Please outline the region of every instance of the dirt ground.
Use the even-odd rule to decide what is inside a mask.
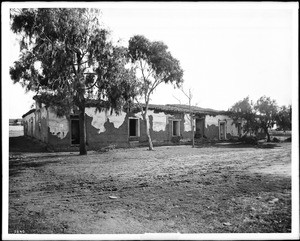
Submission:
[[[18,137],[10,142],[9,181],[9,233],[48,234],[73,234],[168,233],[262,233],[291,232],[291,143],[278,143],[267,148],[260,148],[231,145],[218,145],[193,148],[189,146],[172,146],[156,147],[154,151],[149,151],[145,148],[117,149],[102,153],[98,152],[89,152],[87,156],[80,156],[76,153],[46,153],[43,146],[34,148],[35,152],[23,152],[21,147],[25,137]]]

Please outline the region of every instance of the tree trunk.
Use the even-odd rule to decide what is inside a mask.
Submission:
[[[150,134],[150,126],[149,119],[147,114],[147,110],[145,110],[144,114],[144,118],[146,129],[146,134],[148,139],[149,149],[149,150],[153,150],[153,145],[152,140]]]
[[[269,130],[265,130],[267,135],[267,142],[271,142],[270,135],[268,131]]]
[[[84,106],[79,108],[79,122],[80,140],[80,155],[87,155],[86,140],[86,133],[85,116],[85,108]]]
[[[190,118],[191,122],[192,134],[192,147],[194,148],[195,147],[195,143],[194,136],[195,135],[194,132],[194,121],[191,113]]]

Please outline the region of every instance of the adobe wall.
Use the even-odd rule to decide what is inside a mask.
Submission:
[[[219,139],[219,122],[225,122],[225,125],[226,139],[229,139],[233,137],[238,137],[238,128],[233,124],[233,120],[229,117],[225,115],[215,115],[217,116],[210,115],[206,115],[205,118],[205,126],[204,135],[209,139],[215,139],[213,140]]]
[[[70,123],[69,118],[65,117],[59,117],[50,109],[49,108],[48,115],[48,124],[47,128],[48,138],[48,142],[49,146],[56,150],[59,150],[72,149],[70,143],[71,143],[70,130],[69,132],[70,127]],[[75,148],[76,150],[79,148]]]
[[[47,143],[48,141],[48,131],[47,124],[48,112],[46,108],[44,107],[37,109],[34,114],[35,116],[34,135],[34,137],[38,139],[43,142]]]
[[[97,112],[95,107],[91,107],[86,109],[86,119],[87,141],[88,149],[99,149],[106,146],[125,147],[144,145],[148,145],[144,119],[143,121],[141,112],[135,113],[127,113],[122,111],[118,114],[107,112]],[[178,113],[169,113],[150,110],[148,112],[149,119],[150,133],[154,145],[159,145],[183,142],[187,142],[191,140],[192,131],[188,114]],[[79,146],[71,146],[70,125],[70,120],[67,118],[58,118],[53,112],[49,112],[48,121],[48,142],[54,149],[58,150],[60,149],[77,150]],[[229,139],[233,136],[238,136],[238,129],[232,124],[232,120],[227,116],[223,115],[217,115],[215,116],[205,115],[205,124],[204,135],[209,139],[219,140],[219,121],[226,121],[226,139]],[[129,117],[139,118],[139,136],[135,137],[129,137]],[[180,136],[172,136],[172,120],[180,121]]]
[[[87,139],[88,149],[97,149],[105,146],[114,145],[120,147],[128,145],[128,129],[126,120],[127,114],[124,112],[122,112],[117,115],[113,112],[110,116],[110,113],[105,111],[101,112],[96,111],[96,108],[92,107],[90,108],[86,108],[86,123]]]
[[[85,111],[87,115],[86,120],[88,146],[93,149],[96,149],[103,146],[114,145],[120,147],[135,145],[147,145],[146,125],[141,112],[135,113],[129,113],[121,112],[118,116],[114,113],[104,112],[99,112],[95,111],[95,108],[89,108]],[[148,110],[149,121],[148,126],[150,126],[150,134],[154,145],[157,144],[161,144],[176,141],[171,134],[171,120],[176,119],[182,119],[182,114],[169,114],[162,112],[156,112],[152,110]],[[132,117],[137,118],[139,122],[139,136],[135,137],[129,137],[129,118]],[[183,122],[180,122],[180,129],[183,130]]]
[[[24,122],[24,134],[25,136],[34,137],[35,120],[35,113],[34,112],[27,115],[23,118]]]
[[[150,134],[153,144],[161,144],[173,142],[178,142],[178,137],[176,137],[172,136],[172,121],[175,120],[180,120],[180,133],[182,133],[184,128],[183,126],[184,124],[182,120],[183,116],[182,114],[176,113],[170,113],[162,112],[151,110],[149,110],[148,113],[149,118]],[[147,139],[145,123],[143,120],[140,112],[133,115],[140,118],[141,128],[141,133],[140,142],[147,142]]]
[[[87,146],[89,150],[93,149],[97,149],[111,145],[118,147],[123,147],[143,145],[147,145],[147,138],[145,124],[141,112],[133,113],[120,112],[119,115],[103,111],[98,113],[94,107],[86,108],[86,124]],[[71,145],[70,117],[58,117],[51,109],[39,108],[34,112],[24,117],[25,124],[24,126],[25,134],[31,136],[35,137],[40,140],[46,142],[55,150],[78,150],[78,145]],[[192,131],[188,114],[180,113],[172,113],[164,111],[159,111],[149,110],[148,113],[149,118],[150,134],[154,145],[168,144],[173,143],[186,142],[191,140]],[[226,125],[226,140],[234,136],[238,136],[238,130],[229,117],[224,115],[203,115],[204,119],[204,135],[209,139],[219,140],[219,121],[225,121]],[[133,117],[139,119],[139,136],[135,137],[129,137],[129,118]],[[172,136],[172,126],[173,120],[179,121],[180,131],[180,136]],[[196,126],[195,119],[194,126]]]
[[[181,142],[186,142],[191,141],[192,137],[192,130],[190,118],[189,114],[183,114],[183,129]],[[194,118],[193,123],[194,129],[194,133],[195,135],[195,130],[196,122]]]

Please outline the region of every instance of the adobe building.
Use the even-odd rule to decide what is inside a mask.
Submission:
[[[96,111],[96,105],[90,104],[86,109],[86,128],[87,146],[88,150],[95,150],[112,145],[116,147],[127,147],[145,145],[147,144],[147,137],[145,128],[145,124],[142,118],[142,114],[139,108],[123,109],[118,115],[109,111]],[[71,150],[77,151],[80,142],[79,131],[79,119],[78,115],[74,114],[62,117],[58,117],[50,107],[46,108],[43,104],[36,103],[36,108],[31,110],[23,115],[24,135],[35,138],[45,143],[52,149],[56,151]],[[188,105],[150,105],[148,113],[150,129],[150,133],[154,146],[159,145],[166,145],[190,142],[192,132],[190,120],[190,110]],[[227,140],[238,137],[242,134],[241,124],[235,125],[230,117],[223,111],[219,111],[192,106],[191,111],[194,117],[195,135],[195,140],[200,140],[204,138],[207,140]]]

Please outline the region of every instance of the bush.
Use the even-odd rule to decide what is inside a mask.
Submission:
[[[170,140],[174,143],[180,143],[180,141],[181,137],[179,136],[175,136],[177,137],[172,137],[172,140]]]
[[[256,137],[252,136],[243,136],[238,140],[245,144],[257,145],[258,143],[258,139]]]

